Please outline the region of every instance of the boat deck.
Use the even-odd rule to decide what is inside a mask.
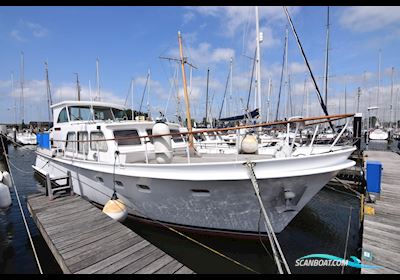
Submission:
[[[68,195],[51,200],[43,194],[34,194],[27,197],[27,206],[37,226],[64,273],[83,274],[103,273],[108,274],[149,274],[153,273],[160,274],[193,274],[194,272],[169,255],[156,247],[122,224],[114,220],[105,214],[99,209],[79,196],[72,196]]]
[[[363,247],[362,264],[381,266],[383,268],[369,269],[361,268],[361,274],[400,273],[399,258],[400,260],[400,210],[399,206],[400,200],[400,175],[399,171],[400,157],[397,153],[386,151],[365,151],[364,154],[368,156],[367,160],[381,161],[383,167],[380,198],[373,204],[366,204],[373,207],[375,211],[375,215],[365,215],[364,219],[363,238],[362,249]],[[370,257],[366,258],[364,253],[370,253]]]
[[[190,163],[198,163],[221,162],[226,162],[245,161],[249,160],[251,161],[255,160],[268,159],[274,158],[270,155],[246,154],[203,154],[200,156],[190,156]],[[177,164],[188,163],[188,158],[184,155],[175,155],[172,159],[172,164]],[[153,164],[157,163],[155,159],[153,159],[148,162]]]

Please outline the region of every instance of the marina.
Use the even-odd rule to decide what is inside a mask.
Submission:
[[[18,76],[10,69],[7,75],[0,73],[0,126],[0,274],[8,274],[378,274],[400,274],[396,261],[400,256],[400,220],[397,167],[400,162],[400,85],[397,81],[395,47],[386,40],[376,40],[384,25],[395,26],[389,20],[373,28],[365,24],[364,15],[383,16],[389,11],[383,7],[304,7],[181,7],[67,7],[57,11],[52,7],[42,7],[40,19],[36,7],[5,7],[0,13],[7,22],[14,23],[22,10],[24,16],[4,41],[4,68],[15,68],[18,60]],[[74,22],[64,26],[70,12],[76,13]],[[349,53],[357,42],[362,42],[355,53]],[[100,37],[114,44],[97,44]],[[15,42],[21,49],[17,56]],[[365,43],[373,39],[380,44]],[[90,42],[85,34],[93,34]],[[61,43],[63,54],[56,46]],[[89,48],[95,42],[97,49]]]

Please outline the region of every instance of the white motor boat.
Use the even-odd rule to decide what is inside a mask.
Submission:
[[[37,145],[37,141],[36,134],[28,130],[24,130],[24,131],[16,133],[16,142],[23,145]],[[12,138],[14,137],[12,133],[8,135]]]
[[[372,140],[388,140],[388,132],[386,130],[379,128],[377,128],[373,130],[369,133],[369,139]]]
[[[74,192],[87,199],[103,205],[109,200],[115,191],[120,199],[126,204],[130,214],[139,217],[163,222],[172,225],[189,227],[198,230],[235,232],[241,234],[265,233],[265,228],[259,225],[260,207],[250,178],[247,162],[255,164],[253,168],[258,184],[262,200],[275,232],[281,232],[301,210],[323,187],[332,178],[342,169],[351,167],[356,163],[348,158],[355,148],[351,146],[333,147],[320,153],[313,153],[312,149],[306,149],[301,153],[278,157],[259,154],[204,154],[200,156],[194,156],[189,152],[186,144],[178,147],[170,136],[166,136],[164,131],[179,130],[178,124],[147,121],[123,120],[123,107],[101,102],[77,101],[65,101],[52,106],[54,118],[54,126],[49,133],[51,147],[41,146],[36,151],[35,171],[44,176],[48,173],[50,177],[66,176],[67,171],[71,172]],[[153,134],[153,143],[148,140],[149,133]],[[157,133],[165,136],[154,137]],[[159,132],[160,124],[164,132]]]

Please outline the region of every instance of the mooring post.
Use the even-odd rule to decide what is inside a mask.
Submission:
[[[361,144],[361,137],[362,119],[362,113],[356,113],[354,117],[353,124],[353,140],[355,140],[355,145],[356,145],[358,150],[360,150]]]
[[[72,182],[72,178],[71,173],[72,172],[68,171],[67,170],[68,182],[70,189],[70,195],[73,196],[74,194]]]
[[[53,195],[51,187],[51,181],[49,173],[47,173],[46,176],[46,195],[48,195],[50,200],[54,199],[53,198]]]

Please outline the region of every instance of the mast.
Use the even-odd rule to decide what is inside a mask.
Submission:
[[[329,47],[329,25],[330,27],[329,18],[329,5],[327,8],[327,20],[326,39],[326,45],[325,64],[325,79],[324,83],[325,101],[325,105],[328,106],[327,103],[328,82],[328,70],[329,66],[328,61],[329,55],[328,57]]]
[[[15,95],[14,98],[14,113],[15,121],[15,125],[17,125],[17,99]],[[14,95],[14,74],[12,70],[11,73],[11,87],[12,93],[10,94]]]
[[[147,107],[148,119],[152,118],[151,117],[150,110],[150,90],[151,78],[150,74],[151,75],[150,69],[148,69],[148,80],[147,97]]]
[[[256,19],[256,44],[257,48],[256,61],[256,74],[257,94],[257,100],[259,108],[259,119],[261,123],[262,121],[261,98],[261,75],[260,70],[261,72],[260,63],[260,44],[262,40],[261,39],[259,28],[259,19],[258,6],[255,7]]]
[[[289,89],[288,82],[289,78],[288,67],[288,34],[286,34],[287,42],[286,40],[285,51],[285,82],[286,96],[285,113],[286,117],[288,115],[288,111],[289,95]],[[288,32],[288,29],[286,29],[286,32]]]
[[[286,7],[284,6],[283,8],[287,17],[287,18],[292,30],[295,37],[303,58],[306,64],[307,68],[309,72],[315,88],[316,90],[317,97],[322,109],[326,116],[329,116],[328,111],[320,92],[320,91],[314,76],[311,70],[311,68],[307,59],[305,55],[305,53],[298,36],[290,16],[288,11]],[[332,121],[329,121],[329,124],[332,130],[335,132],[334,125],[333,127]]]
[[[134,100],[133,95],[134,97],[133,88],[134,79],[132,77],[131,82],[131,119],[134,120],[134,115],[133,104]]]
[[[96,74],[97,90],[97,98],[95,98],[99,101],[101,101],[100,91],[100,87],[99,72],[99,59],[97,56],[96,63]]]
[[[267,111],[266,122],[269,122],[270,120],[270,98],[272,91],[272,81],[271,77],[269,77],[268,86],[267,104]]]
[[[380,87],[380,82],[381,66],[381,49],[379,49],[379,53],[378,68],[378,87],[376,101],[376,106],[379,107],[379,103]],[[378,117],[378,112],[377,115]],[[378,109],[379,111],[379,108]]]
[[[185,60],[183,55],[182,42],[181,33],[182,32],[178,31],[178,39],[180,55],[181,63],[182,74],[183,84],[184,93],[186,108],[186,112],[187,126],[189,134],[189,146],[193,148],[193,135],[191,134],[192,130],[191,120],[190,109],[190,104],[187,89],[185,67],[186,60]]]
[[[80,91],[81,89],[79,82],[79,80],[78,73],[74,73],[76,76],[77,92],[77,100],[80,101],[81,99]]]
[[[288,28],[286,25],[285,40],[284,47],[284,51],[282,65],[281,71],[280,84],[279,88],[277,105],[276,110],[275,120],[278,120],[279,114],[280,101],[281,97],[282,87],[283,80],[286,55],[286,48],[288,37]]]
[[[309,96],[308,87],[308,83],[305,89],[306,89],[306,116],[308,119],[309,115]],[[306,80],[307,82],[307,77]]]
[[[46,82],[47,95],[48,111],[49,122],[53,121],[52,120],[52,111],[50,107],[51,107],[52,103],[51,91],[50,86],[48,71],[48,64],[46,60],[45,64],[45,68]]]
[[[231,113],[232,97],[233,81],[233,75],[232,77],[233,72],[233,68],[232,66],[233,62],[233,58],[231,56],[230,61],[230,97],[230,101],[227,105],[228,111],[228,115],[226,116],[229,116],[234,113]]]
[[[391,76],[391,87],[390,104],[390,112],[389,127],[392,127],[392,111],[393,107],[392,103],[393,101],[393,79],[394,71],[394,67],[392,67]]]
[[[24,123],[24,52],[21,52],[21,59],[20,82],[21,89],[20,102],[20,115],[22,123],[23,125]]]
[[[207,128],[208,116],[208,101],[209,85],[209,67],[207,70],[207,80],[206,95],[206,105],[205,120],[205,124]]]

